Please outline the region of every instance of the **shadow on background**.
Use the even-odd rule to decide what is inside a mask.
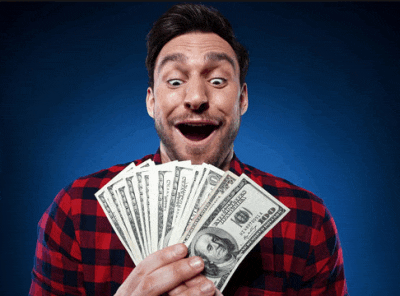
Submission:
[[[336,222],[344,252],[345,270],[351,295],[395,295],[398,289],[399,261],[399,199],[397,195],[399,175],[399,83],[400,79],[398,3],[207,3],[219,9],[232,23],[238,37],[249,49],[251,61],[248,79],[250,107],[245,115],[234,150],[242,161],[290,181],[315,193],[324,199]],[[145,108],[147,74],[144,64],[146,54],[145,37],[154,20],[170,7],[171,3],[2,3],[0,7],[0,50],[1,140],[0,144],[2,241],[1,266],[4,284],[0,286],[1,295],[26,295],[29,289],[36,239],[37,222],[59,190],[77,178],[119,163],[125,163],[156,151],[159,142]]]

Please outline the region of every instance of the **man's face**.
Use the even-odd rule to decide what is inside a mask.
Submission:
[[[160,150],[163,163],[174,160],[191,160],[193,164],[209,163],[221,168],[227,170],[233,153],[233,143],[239,129],[241,116],[246,112],[248,103],[246,83],[241,88],[239,67],[235,53],[231,46],[225,40],[213,33],[202,33],[196,32],[178,36],[167,42],[160,52],[156,60],[154,75],[154,88],[148,88],[146,102],[149,115],[154,118],[157,132],[161,140]]]
[[[230,255],[228,252],[228,246],[217,236],[207,234],[203,234],[197,241],[195,246],[196,250],[208,258],[208,260],[214,263],[222,263],[229,259]]]

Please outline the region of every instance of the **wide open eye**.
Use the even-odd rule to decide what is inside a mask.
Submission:
[[[183,82],[182,80],[178,79],[173,79],[166,81],[172,86],[176,86],[174,87],[180,86]]]
[[[225,83],[226,81],[226,79],[222,78],[214,78],[210,80],[210,83],[216,86],[219,86]]]
[[[214,78],[210,80],[211,84],[218,85],[224,84],[226,81],[226,79],[222,78]]]

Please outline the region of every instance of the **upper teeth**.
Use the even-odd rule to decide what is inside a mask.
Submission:
[[[209,126],[210,124],[210,126],[213,124],[199,123],[185,123],[185,125],[190,126]]]

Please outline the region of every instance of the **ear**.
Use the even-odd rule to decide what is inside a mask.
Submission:
[[[153,91],[151,87],[148,87],[147,91],[146,102],[147,111],[150,117],[152,117],[154,120],[154,110],[155,100]]]
[[[246,112],[248,108],[248,94],[247,85],[248,84],[244,83],[241,90],[240,99],[240,105],[241,115],[244,115]]]

